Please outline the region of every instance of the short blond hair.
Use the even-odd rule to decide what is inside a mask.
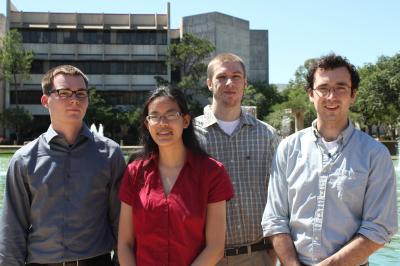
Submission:
[[[48,95],[50,95],[51,91],[53,88],[53,80],[55,76],[59,74],[69,75],[76,76],[74,75],[81,76],[84,80],[86,88],[88,87],[88,83],[89,81],[87,77],[81,70],[74,66],[70,65],[61,65],[48,70],[46,73],[43,77],[41,82],[42,90],[43,94]]]
[[[246,77],[246,70],[245,65],[242,59],[238,56],[232,53],[221,53],[212,58],[208,65],[207,70],[207,78],[211,80],[213,76],[214,72],[214,68],[215,64],[219,63],[230,62],[236,62],[240,63],[241,66],[243,71],[244,77],[245,79]]]

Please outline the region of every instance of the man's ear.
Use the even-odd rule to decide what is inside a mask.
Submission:
[[[41,103],[43,107],[48,108],[48,97],[50,96],[46,95],[43,94],[41,97]]]
[[[207,86],[210,92],[211,91],[212,93],[212,79],[211,81],[208,77],[207,79]]]
[[[308,91],[307,89],[307,93],[309,97],[310,102],[313,102],[314,100],[313,90],[309,89]]]
[[[351,101],[352,105],[356,100],[357,96],[357,90],[352,90],[351,93]]]

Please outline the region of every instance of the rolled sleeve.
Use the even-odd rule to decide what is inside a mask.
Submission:
[[[6,179],[5,195],[3,205],[3,211],[0,220],[0,265],[14,266],[15,265],[24,265],[27,255],[27,242],[28,232],[30,225],[29,217],[30,215],[30,209],[29,192],[24,181],[23,171],[22,166],[18,166],[24,161],[18,156],[14,156],[11,161],[7,172]]]
[[[364,201],[363,214],[361,225],[358,233],[377,243],[382,244],[389,242],[390,238],[397,232],[398,228],[397,206],[396,185],[396,178],[392,161],[390,155],[386,149],[382,148],[378,154],[376,154],[371,162],[371,169]]]
[[[278,147],[272,164],[272,170],[268,190],[268,197],[266,206],[263,215],[261,224],[263,229],[263,233],[264,237],[282,233],[290,233],[289,224],[289,214],[288,191],[288,186],[286,176],[286,157],[285,152],[286,142],[282,141]]]

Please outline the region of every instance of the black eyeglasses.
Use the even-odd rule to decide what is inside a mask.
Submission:
[[[343,96],[347,94],[351,89],[350,87],[346,86],[333,86],[335,87],[321,86],[323,87],[318,87],[312,90],[314,91],[321,97],[328,97],[330,93],[334,94],[334,93],[338,96]]]
[[[160,123],[163,118],[168,122],[174,121],[178,119],[178,118],[182,116],[183,115],[179,112],[175,112],[177,113],[171,113],[164,115],[148,115],[146,118],[147,121],[153,124],[155,124]]]
[[[88,97],[88,90],[84,89],[81,89],[74,91],[70,89],[54,89],[49,92],[51,93],[55,93],[62,99],[64,99],[71,98],[74,94],[76,98],[80,99],[84,99]]]

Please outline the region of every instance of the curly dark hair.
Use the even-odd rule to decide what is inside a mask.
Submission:
[[[129,161],[136,159],[142,159],[147,158],[153,153],[158,153],[158,146],[152,138],[146,126],[146,118],[148,115],[149,104],[157,98],[162,97],[167,97],[174,101],[179,105],[180,111],[183,115],[190,114],[190,113],[185,95],[180,89],[169,87],[160,87],[155,90],[151,92],[145,103],[141,118],[140,139],[140,143],[143,147],[142,150],[132,155]],[[204,155],[208,155],[201,147],[197,138],[194,132],[193,120],[191,115],[189,126],[183,130],[182,136],[183,142],[186,148],[195,153]]]
[[[307,82],[305,86],[305,89],[307,92],[313,90],[315,72],[319,69],[330,70],[342,67],[346,67],[350,74],[351,78],[351,90],[352,94],[359,88],[360,78],[355,66],[350,63],[347,58],[332,53],[325,56],[320,57],[316,62],[310,65],[306,79]]]

